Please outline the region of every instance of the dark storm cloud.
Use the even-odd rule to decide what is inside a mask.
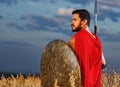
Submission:
[[[120,0],[113,0],[115,1],[111,0],[98,0],[98,4],[101,5],[105,5],[111,7],[120,7]],[[85,5],[90,3],[91,2],[95,3],[93,2],[96,0],[64,0],[75,4],[81,4]]]
[[[46,17],[42,16],[33,15],[29,15],[27,16],[23,16],[19,18],[24,21],[30,21],[26,23],[25,27],[26,27],[31,30],[40,30],[44,29],[45,30],[52,27],[52,28],[57,26],[60,25],[56,22],[54,22],[56,21],[51,18]]]
[[[64,1],[68,1],[75,4],[84,4],[85,5],[90,3],[92,1],[90,0],[66,0]]]
[[[41,0],[30,0],[36,2]]]
[[[18,0],[0,0],[0,3],[4,3],[8,5],[15,4],[17,4]]]
[[[44,2],[48,2],[53,3],[57,1],[55,0],[32,0],[30,1],[39,2],[37,1]]]
[[[101,21],[105,21],[106,19],[107,18],[111,20],[113,22],[114,22],[118,23],[120,18],[120,13],[119,15],[120,11],[118,12],[111,9],[104,9],[100,8],[99,10],[98,17],[98,22],[100,20]],[[91,19],[94,19],[94,14],[91,14]]]
[[[35,29],[39,30],[44,29],[57,28],[58,25],[59,27],[59,23],[52,18],[43,16],[32,15],[27,17],[23,17],[21,18],[29,21],[31,20],[32,21],[27,24],[26,23],[26,27],[33,29]]]
[[[99,2],[98,1],[99,7],[99,13],[100,11],[99,17],[100,15],[99,20],[103,20],[102,21],[106,19],[104,18],[109,18],[110,19],[114,22],[119,22],[120,16],[120,10],[115,10],[115,8],[118,9],[120,8],[120,1],[118,0],[113,0],[115,1],[111,0],[98,0]]]
[[[61,30],[65,31],[64,30],[62,27],[65,25],[65,21],[63,19],[59,18],[53,18],[44,16],[32,15],[28,15],[24,16],[21,16],[20,19],[21,20],[25,22],[23,26],[22,23],[20,26],[20,23],[14,22],[15,23],[11,22],[13,23],[8,23],[7,26],[9,27],[13,27],[20,30],[31,30],[35,31],[36,30],[47,31],[60,32]]]
[[[102,21],[106,19],[107,18],[111,19],[113,22],[119,22],[120,15],[120,11],[118,12],[114,11],[113,8],[116,7],[120,7],[120,1],[118,0],[114,0],[114,3],[113,0],[98,0],[99,8],[100,12],[99,10],[100,14],[99,15],[99,20],[103,20]],[[91,2],[95,3],[94,2],[94,0],[81,0],[83,1],[79,0],[65,0],[75,4],[85,4],[83,5],[88,4]],[[104,8],[100,8],[103,6],[110,8],[108,9]],[[93,4],[93,6],[94,6],[94,5]]]
[[[7,4],[7,5],[16,4],[21,1],[25,1],[23,0],[0,0],[0,3]],[[44,0],[29,0],[27,1],[39,2],[37,1],[43,2],[47,2]],[[50,0],[50,2],[54,2],[54,0]]]
[[[111,41],[112,42],[113,41],[120,42],[120,32],[114,33],[113,34],[109,33],[110,32],[105,29],[100,29],[100,31],[98,35],[99,35],[102,40],[107,41]]]
[[[24,27],[14,22],[9,23],[5,24],[9,27],[13,27],[20,30],[24,30]]]
[[[109,18],[110,19],[114,22],[119,22],[120,14],[119,15],[120,12],[117,12],[110,9],[108,9],[104,10],[106,9],[100,9],[99,13],[100,11],[100,14],[98,16],[98,20],[104,21],[106,19],[104,18]]]
[[[0,19],[3,19],[3,16],[0,16]]]
[[[115,7],[119,8],[120,6],[120,0],[113,0],[115,1],[111,0],[99,0],[100,5],[103,5],[111,7]]]

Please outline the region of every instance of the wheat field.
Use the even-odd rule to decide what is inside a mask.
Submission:
[[[12,74],[9,78],[8,76],[6,79],[4,75],[1,76],[0,81],[0,87],[43,87],[41,85],[41,81],[39,76],[31,75],[33,76],[29,75],[26,77],[25,78],[22,74],[18,74],[15,78]],[[120,87],[120,74],[116,73],[113,69],[109,68],[110,69],[107,69],[103,71],[102,80],[102,87]]]

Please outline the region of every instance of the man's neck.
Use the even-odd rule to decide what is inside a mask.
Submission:
[[[86,27],[85,31],[86,30],[91,34],[92,34],[90,30],[89,31],[89,27]]]
[[[95,37],[91,32],[88,26],[85,30],[88,31],[95,39]]]

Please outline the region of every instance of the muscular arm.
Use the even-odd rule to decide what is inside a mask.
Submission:
[[[74,51],[75,47],[75,35],[74,35],[69,39],[68,43]]]

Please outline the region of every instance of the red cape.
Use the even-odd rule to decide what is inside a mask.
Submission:
[[[76,33],[75,38],[75,52],[77,56],[81,71],[81,75],[82,83],[83,87],[101,87],[101,76],[102,68],[101,70],[102,60],[102,47],[99,39],[96,35],[95,38],[87,31],[85,30],[80,30],[80,31]]]

